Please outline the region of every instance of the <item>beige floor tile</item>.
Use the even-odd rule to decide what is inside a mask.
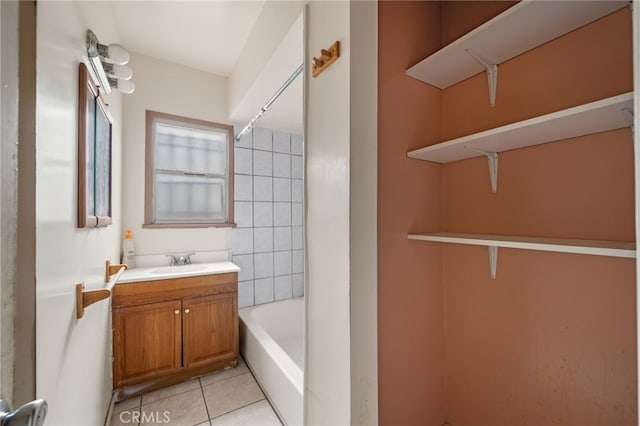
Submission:
[[[214,383],[203,388],[208,411],[211,418],[217,417],[221,415],[265,398],[250,372],[246,373],[231,378]]]
[[[113,411],[110,426],[139,426],[140,404],[128,407],[124,406],[120,406],[120,404],[116,404]],[[138,398],[137,398],[139,403],[139,396]]]
[[[200,378],[203,387],[204,387],[217,382],[246,373],[249,371],[247,367],[242,358],[239,357],[238,364],[235,368],[231,368],[214,372],[208,375],[204,376]]]
[[[200,384],[197,378],[192,380],[168,387],[142,395],[142,404],[144,405],[156,401],[160,400],[196,389],[200,389]]]
[[[139,408],[141,404],[141,398],[142,397],[138,396],[116,403],[113,410],[122,409]]]
[[[200,388],[149,403],[142,406],[141,421],[142,426],[149,425],[191,426],[199,424],[207,421],[207,412],[202,393],[202,390]]]
[[[211,425],[214,426],[272,426],[281,426],[281,423],[267,400],[263,400],[211,420]]]

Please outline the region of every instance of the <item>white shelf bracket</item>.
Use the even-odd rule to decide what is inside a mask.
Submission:
[[[490,104],[491,108],[495,106],[497,87],[498,69],[498,65],[492,61],[478,54],[470,49],[466,49],[466,52],[471,56],[486,69],[489,89]]]
[[[488,151],[469,146],[465,146],[466,149],[472,150],[480,153],[486,156],[488,161],[489,172],[492,192],[495,193],[497,192],[498,165],[498,153],[493,151]]]
[[[631,108],[624,107],[620,109],[625,115],[627,117],[627,121],[629,122],[632,132],[633,133],[635,133],[634,119],[634,112]]]
[[[496,278],[497,263],[498,255],[498,246],[488,246],[489,257],[490,267],[490,274],[492,279]]]

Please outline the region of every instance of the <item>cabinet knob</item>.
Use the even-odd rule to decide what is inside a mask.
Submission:
[[[186,309],[185,309],[184,313],[185,311],[185,315],[186,314],[190,313],[190,309],[188,308]]]
[[[178,309],[177,308],[174,312],[174,314],[178,315],[179,313],[180,315],[180,310]]]

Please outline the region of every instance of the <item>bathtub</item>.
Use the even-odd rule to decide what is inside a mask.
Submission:
[[[303,297],[239,309],[240,325],[240,349],[243,357],[276,411],[285,424],[293,426],[302,425],[303,418]]]

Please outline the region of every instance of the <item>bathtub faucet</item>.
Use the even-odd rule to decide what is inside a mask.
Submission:
[[[190,256],[195,255],[195,253],[188,253],[190,254],[175,256],[177,255],[165,255],[169,257],[170,257],[170,266],[179,265],[184,265],[191,264],[191,261]]]

